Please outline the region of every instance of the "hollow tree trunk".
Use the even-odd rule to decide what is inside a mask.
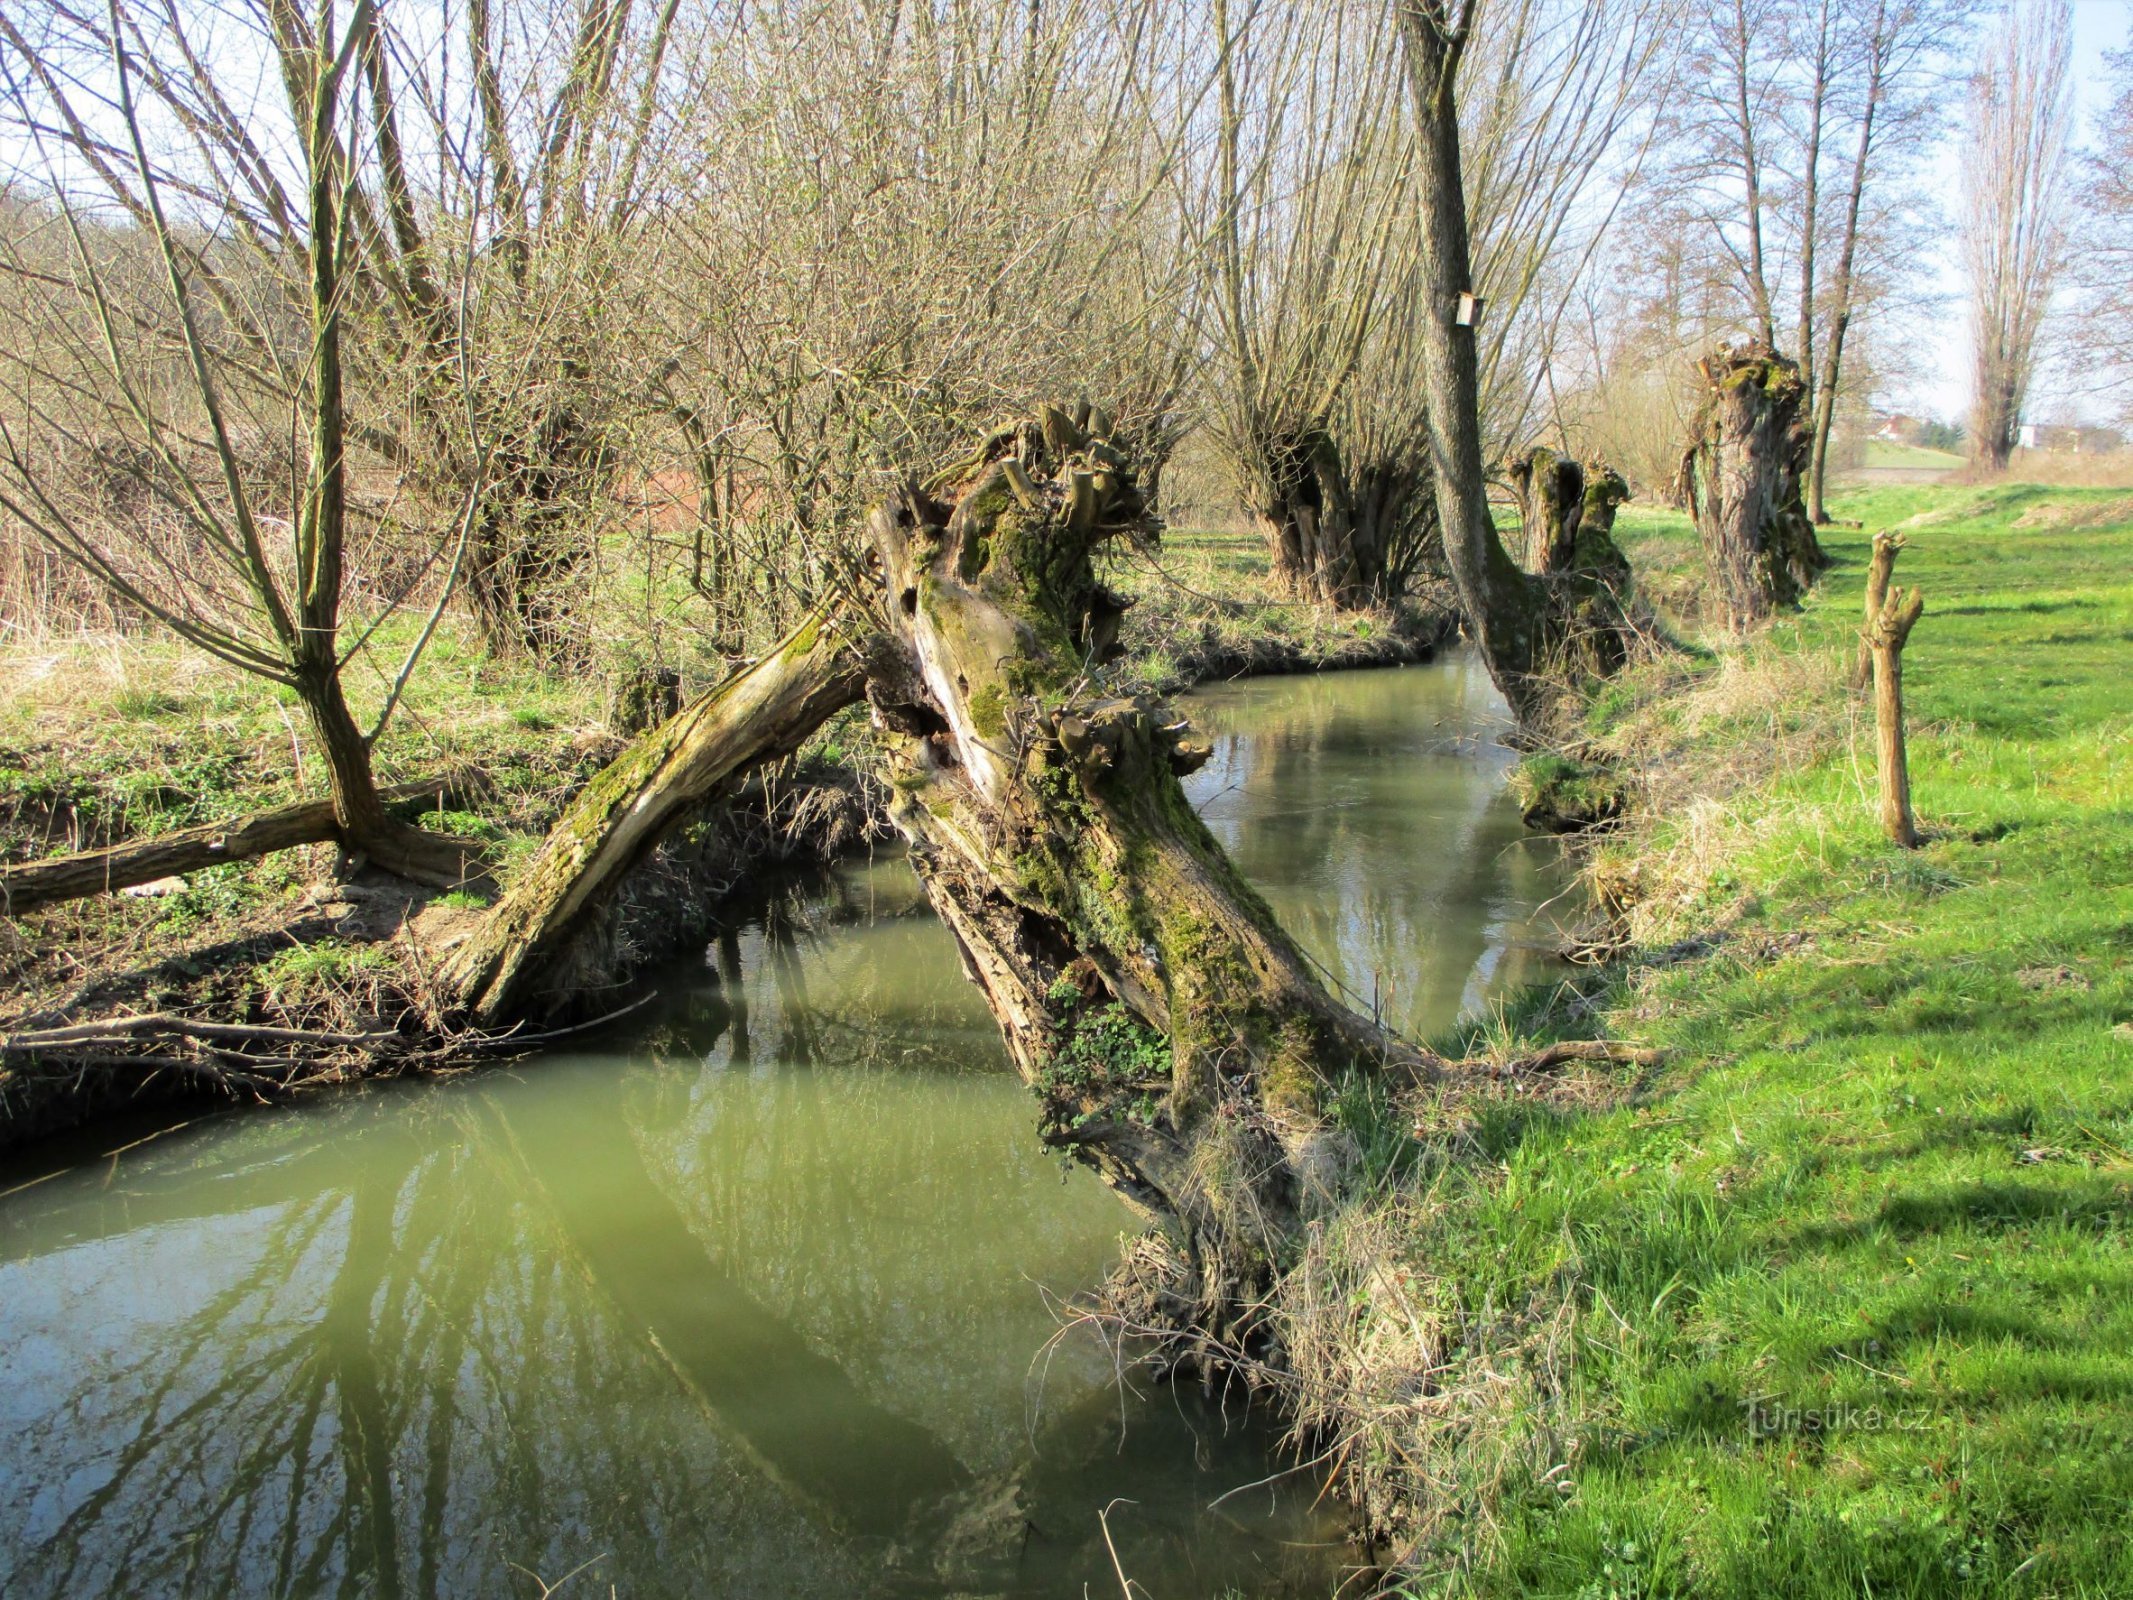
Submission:
[[[630,745],[580,792],[503,896],[443,965],[440,982],[458,1010],[486,1024],[527,1009],[545,970],[565,949],[585,918],[681,817],[729,789],[760,764],[790,754],[831,715],[860,698],[863,683],[857,656],[839,630],[819,615],[806,620],[763,658],[736,673]]]
[[[1198,819],[1178,780],[1209,753],[1158,700],[1114,695],[1103,681],[1122,603],[1094,577],[1091,550],[1122,531],[1153,532],[1124,456],[1064,414],[1049,410],[1041,421],[996,435],[965,468],[894,496],[871,520],[889,588],[892,632],[870,668],[869,698],[891,745],[893,813],[933,904],[953,932],[1022,1073],[1042,1098],[1046,1140],[1075,1152],[1167,1228],[1175,1254],[1147,1279],[1151,1315],[1210,1335],[1249,1338],[1257,1306],[1337,1152],[1320,1116],[1330,1091],[1349,1072],[1433,1065],[1337,1003]]]
[[[1722,346],[1698,365],[1704,391],[1679,475],[1704,547],[1710,574],[1728,629],[1741,635],[1768,619],[1776,610],[1794,606],[1827,564],[1799,493],[1811,442],[1801,411],[1804,391],[1798,368],[1766,345]]]
[[[1519,453],[1506,466],[1520,506],[1526,570],[1539,576],[1564,569],[1570,565],[1584,508],[1585,473],[1580,463],[1543,446],[1535,446]]]

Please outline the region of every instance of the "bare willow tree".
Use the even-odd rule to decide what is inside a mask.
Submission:
[[[619,466],[616,439],[643,393],[641,343],[630,336],[628,282],[648,202],[688,180],[688,160],[669,140],[690,76],[676,66],[676,4],[647,15],[631,0],[586,0],[565,14],[469,0],[464,10],[408,11],[397,24],[371,6],[338,89],[366,136],[349,150],[341,326],[348,446],[421,496],[434,524],[454,517],[477,483],[463,585],[491,647],[552,657],[568,651],[599,518]],[[280,32],[312,33],[319,21],[268,0],[157,0],[105,17],[46,0],[11,11],[5,35],[24,64],[25,118],[130,216],[145,215],[144,181],[114,148],[96,73],[76,74],[69,63],[107,58],[120,40],[135,62],[135,91],[154,180],[213,225],[221,246],[192,262],[196,295],[240,336],[252,323],[234,308],[260,293],[302,297],[308,210],[301,163],[291,161],[268,94]],[[256,338],[246,357],[267,377],[273,370]],[[483,446],[470,445],[469,405]]]
[[[1744,338],[1787,353],[1802,371],[1802,412],[1812,434],[1805,490],[1816,521],[1824,521],[1823,486],[1841,390],[1866,366],[1853,321],[1863,310],[1892,301],[1900,271],[1929,239],[1932,209],[1915,190],[1920,158],[1945,116],[1947,69],[1978,8],[1967,0],[1729,0],[1686,17],[1687,69],[1661,123],[1661,149],[1643,194],[1638,261],[1624,262],[1626,277],[1644,280],[1668,336],[1639,341],[1632,363],[1656,348],[1677,373],[1714,342]]]
[[[722,617],[723,646],[734,652],[786,629],[835,581],[883,469],[938,456],[1040,396],[1085,392],[1158,464],[1177,440],[1180,390],[1190,366],[1191,263],[1177,246],[1167,172],[1182,134],[1156,115],[1184,95],[1173,35],[1154,0],[1075,0],[1026,10],[943,4],[878,9],[804,0],[739,12],[695,61],[703,85],[695,128],[707,151],[697,186],[668,205],[657,275],[646,296],[665,361],[655,380],[678,447],[650,468],[680,513],[689,581]]]
[[[1428,407],[1426,250],[1414,184],[1415,132],[1411,110],[1387,107],[1403,58],[1376,5],[1295,9],[1215,6],[1222,102],[1203,200],[1210,263],[1222,286],[1212,298],[1211,420],[1248,506],[1266,530],[1276,574],[1301,593],[1340,603],[1392,598],[1425,563],[1442,572],[1443,546],[1424,419]],[[1666,69],[1672,0],[1615,9],[1521,0],[1476,41],[1471,94],[1457,104],[1477,312],[1477,394],[1486,463],[1497,463],[1526,439],[1540,410],[1564,312],[1633,176],[1649,152],[1653,125],[1644,92]]]
[[[1486,488],[1491,445],[1484,432],[1484,396],[1516,383],[1521,326],[1549,326],[1569,290],[1549,274],[1553,248],[1597,197],[1605,214],[1607,164],[1678,13],[1669,5],[1597,8],[1532,4],[1492,16],[1489,32],[1479,32],[1476,0],[1402,0],[1396,12],[1416,126],[1415,187],[1423,268],[1421,338],[1436,491],[1446,550],[1469,630],[1499,688],[1528,729],[1548,718],[1562,681],[1610,670],[1623,659],[1626,619],[1612,581],[1596,573],[1569,587],[1520,569],[1493,523]],[[1458,88],[1461,70],[1495,64],[1480,98],[1501,113],[1483,118],[1487,144],[1470,157]],[[1509,93],[1506,83],[1536,86],[1534,96]],[[1541,380],[1537,374],[1522,384],[1529,397]]]
[[[1202,393],[1208,432],[1244,507],[1263,533],[1275,582],[1302,597],[1343,607],[1395,599],[1434,539],[1434,512],[1420,434],[1420,395],[1412,355],[1414,253],[1405,119],[1395,111],[1399,61],[1391,40],[1356,6],[1295,7],[1215,0],[1208,14],[1217,93],[1208,133],[1180,174],[1188,220],[1214,286],[1205,303],[1210,354]]]
[[[1962,254],[1971,296],[1975,383],[1970,434],[1974,458],[1987,469],[2003,469],[2018,441],[2021,414],[2038,357],[2039,338],[2065,258],[2071,185],[2072,13],[2068,0],[2017,0],[1992,32],[1971,83],[1968,135],[1963,144]]]
[[[281,129],[293,146],[299,215],[289,220],[301,272],[241,294],[204,199],[155,163],[137,88],[152,73],[135,50],[140,35],[113,0],[102,28],[103,58],[33,46],[11,17],[0,19],[16,113],[32,131],[56,112],[94,181],[155,268],[152,279],[113,271],[63,185],[49,207],[69,246],[63,271],[43,272],[52,314],[6,338],[13,414],[0,421],[0,506],[134,607],[195,647],[295,693],[307,712],[330,781],[335,819],[345,845],[410,878],[449,884],[465,875],[466,846],[392,820],[374,781],[370,753],[437,622],[433,609],[368,731],[359,725],[343,692],[343,669],[383,616],[351,646],[341,638],[342,593],[349,537],[350,424],[344,384],[344,325],[355,267],[354,155],[371,137],[353,103],[352,66],[370,46],[376,13],[361,0],[344,17],[328,2],[310,19],[277,9],[267,43],[285,91]],[[63,466],[71,455],[131,488],[133,517],[112,517],[84,499]],[[273,292],[299,282],[301,299]]]

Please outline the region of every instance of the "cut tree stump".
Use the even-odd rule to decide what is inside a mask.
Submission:
[[[1880,821],[1887,838],[1905,848],[1915,848],[1919,841],[1911,800],[1902,694],[1902,652],[1924,608],[1923,595],[1892,586],[1893,567],[1904,540],[1900,535],[1876,534],[1868,584],[1869,593],[1881,596],[1881,604],[1863,634],[1871,655],[1877,729]]]

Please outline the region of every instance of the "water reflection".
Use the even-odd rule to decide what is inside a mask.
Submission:
[[[1074,1594],[1109,1577],[1097,1510],[1123,1495],[1113,1526],[1131,1568],[1171,1592],[1324,1593],[1339,1530],[1300,1493],[1249,1495],[1209,1516],[1209,1499],[1269,1471],[1266,1428],[1169,1391],[1121,1401],[1100,1349],[1072,1340],[1032,1370],[1056,1326],[1037,1285],[1069,1292],[1100,1277],[1132,1219],[1093,1179],[1042,1153],[992,1027],[903,867],[853,872],[740,931],[627,1043],[440,1085],[385,1087],[286,1113],[219,1119],[126,1160],[108,1187],[97,1169],[42,1184],[0,1206],[0,1490],[16,1513],[0,1534],[0,1591],[12,1595],[231,1593],[426,1595],[526,1592],[578,1569],[587,1592],[756,1594]]]
[[[1188,781],[1188,790],[1215,833],[1292,933],[1347,986],[1356,1003],[1413,1036],[1433,1034],[1515,987],[1551,978],[1564,969],[1551,952],[1551,925],[1534,914],[1565,882],[1552,842],[1528,835],[1502,779],[1515,758],[1498,740],[1510,723],[1480,664],[1462,653],[1428,667],[1255,681],[1200,691],[1191,698],[1192,719],[1215,742],[1215,758]]]
[[[1046,1350],[1056,1325],[1038,1286],[1068,1293],[1098,1280],[1133,1219],[1093,1178],[1043,1153],[991,1022],[903,864],[884,861],[783,899],[672,974],[628,1037],[451,1082],[381,1086],[280,1112],[215,1118],[0,1202],[0,1594],[528,1595],[575,1572],[568,1593],[770,1596],[1115,1593],[1098,1513],[1107,1503],[1124,1568],[1153,1595],[1329,1593],[1339,1575],[1338,1533],[1307,1476],[1218,1501],[1277,1466],[1263,1419],[1227,1417],[1192,1391],[1120,1396],[1103,1352],[1085,1341]],[[1519,969],[1519,920],[1546,887],[1494,785],[1485,691],[1457,667],[1225,690],[1195,714],[1221,736],[1218,760],[1197,783],[1215,826],[1306,942],[1366,990],[1373,972],[1402,1019],[1430,1028]]]

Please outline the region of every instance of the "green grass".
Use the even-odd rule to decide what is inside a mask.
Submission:
[[[1779,761],[1693,820],[1677,812],[1617,848],[1681,898],[1650,919],[1644,944],[1721,929],[1715,955],[1638,970],[1613,991],[1610,1030],[1666,1047],[1662,1076],[1610,1110],[1504,1113],[1481,1127],[1484,1160],[1439,1168],[1426,1195],[1404,1194],[1402,1252],[1447,1321],[1477,1331],[1567,1306],[1575,1321],[1559,1387],[1524,1372],[1532,1413],[1565,1465],[1549,1479],[1539,1454],[1488,1487],[1470,1480],[1485,1452],[1469,1440],[1464,1489],[1496,1519],[1450,1527],[1418,1559],[1411,1594],[1578,1596],[2100,1596],[2133,1594],[2133,1028],[2133,526],[2057,528],[2109,499],[2083,490],[1928,488],[1855,492],[1835,509],[1867,526],[1827,540],[1839,562],[1798,619],[1782,622],[1739,663],[1699,666],[1705,688],[1727,671],[1807,686],[1797,697],[1657,695],[1604,699],[1598,733],[1645,718],[1637,740],[1706,775],[1800,729],[1808,758]],[[1923,587],[1928,607],[1905,658],[1915,792],[1928,840],[1916,853],[1887,846],[1874,829],[1871,727],[1856,723],[1836,671],[1852,644],[1869,533],[1908,523],[1898,581]]]

